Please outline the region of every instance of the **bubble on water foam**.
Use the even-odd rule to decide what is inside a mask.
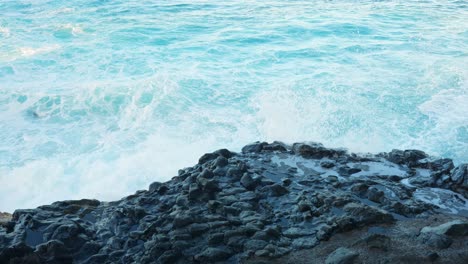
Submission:
[[[444,90],[434,95],[428,100],[419,106],[419,110],[431,118],[438,120],[438,125],[468,125],[468,90],[465,89],[465,92],[461,91],[458,89],[447,89],[449,90]]]
[[[440,155],[446,156],[450,155],[457,162],[464,162],[468,161],[468,140],[467,135],[462,132],[468,128],[468,92],[461,90],[449,89],[438,92],[428,100],[421,104],[418,108],[421,112],[427,116],[433,124],[422,136],[415,139],[413,143],[416,147],[427,148]],[[444,143],[453,142],[448,146]]]
[[[256,123],[261,139],[268,141],[280,140],[289,143],[309,140],[323,143],[328,147],[345,147],[355,152],[377,152],[387,150],[390,144],[395,142],[388,139],[397,138],[385,127],[381,126],[380,120],[375,120],[360,99],[350,94],[342,93],[339,103],[333,103],[336,96],[317,87],[315,91],[297,91],[287,88],[278,88],[268,92],[260,93],[252,99],[252,105],[256,112]],[[385,126],[391,127],[393,123],[389,122]],[[356,113],[362,115],[358,117]]]
[[[49,45],[37,48],[29,47],[22,47],[18,49],[21,55],[25,57],[32,56],[39,54],[41,54],[51,52],[56,50],[60,48],[60,45],[56,44],[52,45]]]
[[[23,208],[30,208],[51,203],[58,199],[79,199],[84,197],[105,200],[114,200],[133,193],[137,190],[146,189],[149,184],[154,181],[165,181],[176,175],[178,169],[194,165],[199,157],[204,153],[212,151],[219,147],[216,137],[212,135],[197,138],[184,136],[183,131],[175,130],[153,134],[133,150],[122,150],[117,157],[107,156],[106,152],[107,144],[92,153],[80,155],[69,155],[65,154],[50,158],[28,161],[22,166],[8,170],[4,168],[0,172],[0,192],[5,199],[0,199],[0,210],[12,212],[19,205]],[[233,150],[237,150],[234,143],[224,145]]]

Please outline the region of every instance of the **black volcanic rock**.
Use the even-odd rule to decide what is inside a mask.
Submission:
[[[377,155],[348,153],[342,149],[329,149],[318,143],[296,143],[291,146],[278,142],[258,142],[245,146],[240,154],[224,149],[203,155],[195,166],[180,170],[178,175],[166,183],[153,182],[147,191],[139,191],[118,201],[102,202],[95,200],[62,201],[32,209],[16,210],[13,215],[0,219],[0,263],[245,263],[267,262],[278,263],[374,263],[379,259],[386,263],[405,263],[435,261],[442,263],[463,263],[468,257],[468,245],[466,241],[468,221],[468,164],[455,167],[449,159],[435,159],[418,150],[394,151]]]

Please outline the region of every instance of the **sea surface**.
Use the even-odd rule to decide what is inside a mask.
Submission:
[[[379,152],[394,149],[417,148],[436,156],[453,158],[456,163],[468,162],[468,1],[434,0],[421,1],[315,0],[306,1],[242,0],[150,0],[0,0],[0,211],[12,211],[17,208],[29,208],[59,200],[88,197],[106,200],[116,199],[147,187],[150,182],[169,180],[180,168],[193,165],[203,153],[223,148],[239,151],[243,145],[257,140],[293,142],[298,141],[318,141],[329,147],[346,147],[355,152]]]

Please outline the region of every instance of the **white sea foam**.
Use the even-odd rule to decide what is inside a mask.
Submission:
[[[0,35],[3,35],[5,37],[9,37],[10,35],[10,30],[9,28],[0,26]]]
[[[203,153],[213,151],[215,144],[212,138],[191,141],[183,138],[176,138],[172,135],[164,135],[162,133],[151,137],[141,145],[141,149],[134,153],[125,153],[111,160],[104,160],[93,155],[74,157],[66,161],[61,157],[31,161],[20,167],[12,170],[0,170],[0,192],[3,197],[0,201],[0,210],[10,212],[19,208],[29,208],[44,204],[51,203],[58,199],[66,199],[97,198],[101,200],[114,200],[133,193],[137,190],[147,189],[149,184],[154,181],[165,181],[176,175],[178,169],[193,165]],[[113,143],[112,135],[101,143],[106,146]]]
[[[371,152],[388,151],[394,148],[419,148],[433,155],[453,157],[457,163],[467,161],[468,132],[465,105],[468,73],[466,69],[466,10],[452,2],[441,5],[434,1],[375,2],[333,1],[306,2],[269,0],[244,2],[236,0],[230,2],[173,0],[170,4],[141,1],[96,2],[92,1],[37,1],[30,5],[2,4],[2,15],[16,23],[3,24],[11,36],[0,35],[0,208],[30,207],[55,200],[86,197],[113,199],[147,186],[151,181],[166,179],[183,166],[193,165],[202,153],[225,147],[235,150],[256,140],[317,141],[328,147],[347,147],[353,152]],[[30,191],[14,191],[22,185],[29,186]],[[52,191],[43,193],[36,185]],[[29,12],[26,20],[22,12]]]
[[[23,47],[19,48],[19,51],[21,55],[27,57],[45,53],[51,52],[60,48],[60,45],[56,44],[52,45],[50,45],[37,48],[29,47]]]
[[[84,31],[82,27],[78,25],[68,24],[66,24],[61,27],[62,28],[68,30],[70,30],[73,35],[77,35],[85,33],[84,32]]]

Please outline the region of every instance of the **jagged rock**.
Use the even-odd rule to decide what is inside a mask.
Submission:
[[[292,238],[296,238],[306,236],[311,236],[315,234],[315,230],[306,229],[294,227],[293,227],[284,231],[283,234],[285,237]]]
[[[212,171],[208,169],[204,169],[200,174],[198,177],[202,178],[209,179],[213,178],[214,175]],[[221,158],[220,156],[219,158]]]
[[[378,203],[380,203],[382,198],[384,197],[384,192],[374,187],[370,187],[372,188],[369,188],[367,194],[367,198],[371,201]]]
[[[347,154],[345,150],[329,149],[320,144],[297,143],[292,146],[277,142],[271,144],[258,142],[243,148],[243,153],[234,153],[224,149],[203,155],[195,166],[182,169],[172,180],[163,183],[157,182],[151,184],[148,191],[140,191],[115,202],[101,202],[94,200],[62,201],[32,209],[17,210],[0,221],[0,263],[210,263],[215,262],[242,263],[250,258],[262,258],[268,263],[289,253],[293,254],[299,250],[314,250],[328,243],[341,233],[351,231],[346,235],[384,225],[390,229],[402,222],[409,226],[419,224],[415,234],[403,238],[413,246],[425,251],[392,258],[394,262],[413,260],[428,260],[430,251],[443,249],[444,253],[439,256],[440,261],[463,263],[463,238],[467,235],[466,219],[468,212],[463,196],[466,179],[466,164],[452,170],[451,160],[430,158],[420,151],[397,151],[390,154],[372,155]],[[361,235],[346,245],[361,253],[367,250],[392,254],[393,247],[402,237],[394,238],[394,232]],[[354,254],[342,249],[329,256],[329,263],[346,263]],[[435,222],[429,219],[435,214],[444,216]],[[322,256],[322,263],[328,254],[328,250]]]
[[[294,239],[291,246],[295,249],[307,249],[312,248],[318,244],[318,239],[317,241],[316,237],[312,237],[308,236],[310,237],[301,237]]]
[[[210,247],[205,250],[201,253],[195,256],[195,260],[206,263],[210,263],[222,261],[227,259],[232,255],[232,251],[229,250],[224,248],[214,248]]]
[[[428,157],[427,154],[422,151],[418,150],[403,150],[405,151],[395,149],[385,155],[388,160],[397,164],[406,164],[411,166],[414,165],[420,160]]]
[[[157,259],[158,263],[162,263],[163,264],[168,263],[166,264],[175,263],[180,256],[180,254],[178,251],[174,250],[170,250],[166,251]]]
[[[192,223],[193,223],[193,218],[191,216],[185,215],[178,215],[174,218],[173,225],[173,226],[177,228],[186,226]]]
[[[209,161],[216,159],[219,155],[215,153],[207,153],[205,154],[201,157],[200,158],[198,164],[202,165],[203,164],[207,163]]]
[[[452,244],[453,240],[447,236],[446,235],[429,232],[427,233],[421,233],[418,239],[421,243],[426,244],[434,248],[440,249],[444,249],[448,248]]]
[[[336,150],[324,148],[322,144],[316,143],[304,144],[306,143],[296,143],[292,145],[292,150],[295,154],[308,158],[317,158],[332,157],[336,156],[343,155],[346,153],[344,150]]]
[[[279,184],[274,184],[269,187],[270,191],[273,196],[278,197],[284,195],[288,193],[288,190],[283,186]]]
[[[264,145],[262,149],[264,151],[274,151],[283,152],[287,151],[288,146],[285,144],[284,143],[275,141],[276,142],[274,142],[270,144]]]
[[[395,220],[392,215],[387,212],[380,209],[374,208],[370,206],[354,203],[348,203],[343,209],[344,211],[349,213],[352,218],[358,223],[363,224],[386,223],[390,223]]]
[[[243,186],[247,189],[250,190],[254,190],[258,183],[258,181],[254,180],[250,175],[245,173],[242,177],[240,181],[242,185]]]
[[[228,165],[229,164],[228,159],[222,156],[219,157],[215,160],[214,165],[217,167],[224,167]]]
[[[258,153],[262,151],[264,146],[268,144],[269,143],[263,142],[255,142],[255,143],[247,145],[242,148],[242,153],[250,153],[250,152],[254,153]]]
[[[255,240],[249,240],[244,244],[244,248],[247,250],[260,250],[265,248],[268,244],[266,241],[261,240],[257,240],[253,239]]]
[[[221,244],[224,240],[224,234],[222,233],[215,233],[213,234],[208,236],[208,244],[211,245],[216,245]]]
[[[468,164],[462,164],[460,165],[454,169],[451,175],[451,181],[457,186],[459,186],[465,189],[468,189]]]
[[[354,263],[354,261],[359,255],[359,254],[349,249],[348,248],[340,247],[330,254],[326,259],[325,263],[328,264],[350,264]]]

